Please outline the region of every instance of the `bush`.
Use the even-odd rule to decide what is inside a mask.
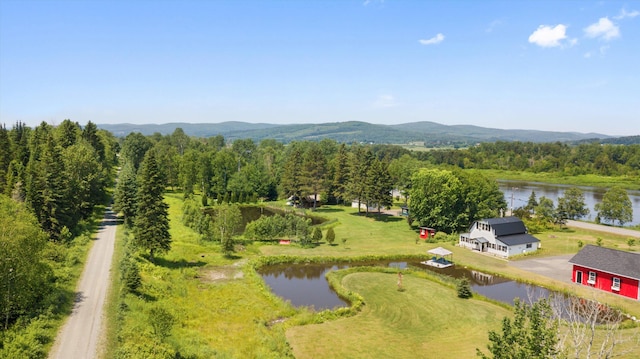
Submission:
[[[325,240],[332,246],[335,240],[335,233],[333,227],[332,227],[328,229],[326,234],[325,236]]]
[[[322,231],[317,227],[315,227],[313,233],[313,242],[317,244],[318,243],[322,240]]]

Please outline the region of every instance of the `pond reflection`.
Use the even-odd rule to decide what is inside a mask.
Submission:
[[[512,304],[516,297],[527,301],[549,296],[549,291],[544,288],[529,284],[525,284],[498,276],[492,275],[455,266],[441,269],[427,266],[418,262],[399,262],[381,261],[379,262],[328,264],[300,264],[278,265],[262,267],[259,272],[265,282],[275,294],[290,302],[297,307],[307,306],[320,310],[349,306],[347,302],[343,300],[330,288],[324,276],[330,271],[357,266],[370,265],[400,268],[401,269],[409,267],[421,270],[426,270],[457,278],[465,277],[469,279],[473,291],[489,298],[506,303]]]

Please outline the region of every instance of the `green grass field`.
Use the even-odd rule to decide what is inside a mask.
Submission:
[[[293,327],[287,331],[287,338],[294,349],[295,356],[301,358],[413,358],[420,357],[439,358],[474,358],[476,347],[484,349],[489,329],[499,330],[501,318],[511,314],[508,310],[487,302],[478,300],[457,298],[455,290],[430,281],[407,275],[403,279],[404,291],[397,291],[397,276],[389,273],[356,273],[347,275],[343,280],[343,285],[349,289],[362,295],[366,304],[362,312],[353,317],[340,319],[320,324]]]
[[[405,275],[405,292],[396,291],[397,276],[383,273],[352,273],[343,278],[342,285],[364,297],[364,309],[355,316],[326,321],[322,314],[315,314],[306,309],[295,309],[271,293],[249,263],[259,257],[284,255],[305,258],[324,257],[334,259],[367,256],[393,256],[426,255],[427,250],[441,245],[454,252],[455,263],[493,273],[499,273],[509,277],[523,279],[556,289],[589,297],[581,288],[533,275],[511,266],[507,261],[474,253],[447,243],[426,243],[417,240],[417,232],[409,227],[404,218],[370,214],[369,218],[348,207],[322,207],[316,213],[329,219],[322,232],[332,225],[336,234],[335,245],[324,243],[312,248],[274,244],[248,243],[239,246],[235,258],[223,258],[218,244],[200,240],[196,233],[181,224],[182,193],[168,193],[164,199],[170,206],[169,213],[173,243],[171,251],[151,264],[144,255],[138,258],[143,282],[139,295],[111,293],[109,323],[113,330],[107,345],[112,347],[106,357],[126,353],[134,357],[161,357],[160,348],[170,348],[184,357],[256,358],[305,357],[433,357],[474,357],[475,348],[485,349],[488,330],[499,328],[499,320],[510,312],[503,307],[485,301],[458,299],[453,288],[417,276]],[[577,239],[593,244],[600,237],[606,246],[626,248],[626,239],[604,234],[564,230],[539,234],[544,246],[544,255],[578,252]],[[149,312],[158,307],[168,310],[175,320],[170,336],[160,341],[154,337]],[[605,294],[604,300],[633,314],[640,315],[640,303]]]

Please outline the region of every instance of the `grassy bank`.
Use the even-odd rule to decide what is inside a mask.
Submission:
[[[564,174],[551,172],[537,173],[518,171],[492,170],[478,170],[474,169],[469,171],[477,171],[494,180],[498,179],[520,181],[535,182],[581,186],[589,186],[607,188],[614,186],[619,186],[626,189],[633,190],[640,190],[640,183],[637,177],[627,176],[604,176],[591,174],[587,175],[574,175],[568,176]]]
[[[488,329],[498,329],[503,316],[510,315],[510,311],[490,303],[472,299],[468,300],[457,298],[455,289],[423,279],[408,275],[403,278],[404,291],[397,291],[397,275],[386,273],[364,273],[351,273],[343,279],[343,284],[349,289],[360,294],[366,303],[361,313],[353,317],[345,318],[318,324],[294,327],[287,331],[287,338],[294,349],[294,356],[302,358],[402,358],[429,357],[449,357],[454,358],[473,357],[477,346],[486,341]],[[464,332],[464,340],[459,336]]]

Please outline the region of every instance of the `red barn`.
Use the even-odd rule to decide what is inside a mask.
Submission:
[[[637,300],[640,300],[640,254],[628,252],[597,246],[587,245],[573,257],[568,261],[573,264],[572,275],[572,281],[579,284],[586,285],[605,291],[617,294]]]

